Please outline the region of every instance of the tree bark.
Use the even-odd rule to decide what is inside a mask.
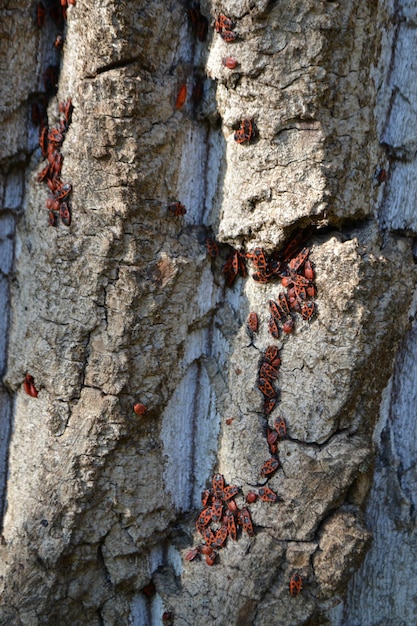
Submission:
[[[0,622],[8,625],[221,624],[347,625],[412,624],[415,610],[412,579],[414,534],[414,455],[413,402],[415,393],[414,262],[414,85],[410,49],[414,50],[416,15],[411,3],[247,0],[197,3],[76,0],[60,25],[59,2],[45,1],[46,23],[37,26],[35,10],[21,0],[11,0],[0,10],[2,66],[0,169],[3,208],[0,218],[0,298],[5,303],[0,348],[2,431],[0,461],[3,507]],[[268,332],[269,302],[284,290],[279,279],[258,283],[251,253],[257,247],[284,263],[283,252],[297,239],[309,248],[315,274],[315,313],[310,322],[293,312],[295,330],[274,340]],[[236,505],[250,508],[255,536],[239,528],[236,542],[229,537],[210,568],[201,552],[190,562],[184,556],[204,542],[195,527],[203,491],[217,471],[239,489]],[[62,183],[71,183],[72,225],[48,226],[47,186],[35,180],[46,164],[38,144],[40,130],[29,113],[46,99],[49,131],[64,119],[57,104],[72,99],[73,113],[62,143]],[[261,360],[270,344],[280,349],[277,408],[268,416],[258,385]],[[265,434],[279,415],[286,421],[288,437],[278,443],[279,468],[268,479],[259,471],[271,454]],[[224,266],[234,249],[248,268],[228,287]],[[278,502],[244,502],[248,493],[266,485],[278,495]],[[255,135],[241,144],[234,139],[243,118],[252,122]],[[256,310],[261,325],[250,341],[246,325],[249,313]],[[303,578],[301,593],[291,597],[288,584],[294,573]],[[59,65],[57,91],[47,83],[46,68]],[[219,34],[213,26],[221,12],[233,21]],[[25,394],[25,374],[33,376],[38,395]],[[206,238],[217,240],[219,255],[207,255]],[[57,29],[65,35],[62,53],[54,45]],[[233,69],[221,62],[229,55],[238,61]],[[132,411],[136,402],[147,407],[142,416]],[[176,202],[186,207],[185,215],[174,215]]]

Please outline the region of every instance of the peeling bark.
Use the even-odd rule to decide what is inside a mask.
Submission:
[[[209,20],[208,37],[202,42],[184,3],[79,1],[68,8],[63,53],[54,49],[55,26],[49,14],[43,29],[17,0],[0,11],[5,37],[0,40],[7,63],[2,69],[1,147],[0,294],[9,305],[3,320],[0,465],[4,510],[2,543],[0,621],[9,624],[176,624],[344,624],[411,623],[414,603],[398,591],[395,617],[382,601],[388,584],[403,587],[394,567],[375,584],[379,566],[386,563],[388,536],[394,562],[405,557],[404,545],[412,545],[414,437],[404,446],[396,432],[411,432],[414,370],[410,316],[415,278],[412,250],[414,138],[408,131],[414,115],[414,89],[408,59],[416,22],[411,4],[313,2],[309,0],[201,2],[201,14]],[[256,246],[277,253],[303,231],[317,278],[316,316],[309,323],[297,315],[294,333],[273,341],[268,332],[268,300],[277,298],[280,282],[256,283],[250,274],[226,288],[222,268],[232,248],[249,254]],[[239,489],[240,508],[248,491],[266,484],[259,470],[270,455],[265,432],[279,414],[286,420],[288,437],[279,443],[280,468],[266,483],[279,495],[278,502],[249,504],[256,536],[243,533],[221,550],[212,568],[203,559],[185,560],[185,554],[202,540],[195,531],[201,493],[216,470]],[[44,165],[29,110],[42,91],[44,69],[61,58],[58,92],[48,100],[49,126],[58,124],[58,102],[72,98],[74,113],[62,147],[62,180],[71,182],[72,225],[47,227],[46,188],[34,180]],[[268,418],[256,383],[261,356],[271,342],[280,348],[279,405]],[[220,11],[233,19],[237,40],[229,45],[211,27]],[[238,144],[233,136],[243,118],[253,120],[257,134],[251,142]],[[250,310],[259,313],[260,330],[250,343],[245,324]],[[294,571],[303,577],[302,593],[292,598],[287,587]],[[21,384],[27,371],[34,377],[39,397],[26,395]],[[219,257],[210,260],[205,245],[207,236],[219,241]],[[174,216],[167,207],[178,201],[187,208],[184,216]],[[228,53],[238,60],[231,70],[221,61]],[[147,406],[143,417],[132,412],[136,401]],[[380,509],[381,495],[390,500],[387,515]]]

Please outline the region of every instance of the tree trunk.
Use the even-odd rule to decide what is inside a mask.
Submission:
[[[201,3],[76,0],[63,19],[59,1],[49,0],[30,7],[21,0],[10,0],[0,9],[2,65],[0,168],[3,210],[0,219],[0,297],[4,305],[0,348],[2,428],[0,455],[3,517],[0,622],[9,625],[224,624],[341,625],[412,624],[416,608],[413,589],[415,447],[412,406],[415,394],[414,261],[414,86],[411,60],[417,14],[411,3],[249,0]],[[262,368],[270,345],[279,348],[278,372]],[[280,337],[270,335],[271,300],[281,304],[276,317]],[[223,546],[215,545],[225,524],[238,525],[235,542],[231,528]],[[38,141],[44,127],[50,132],[49,148],[43,156]],[[250,311],[258,313],[259,331],[246,328]],[[261,499],[265,486],[278,496],[275,503]],[[279,438],[274,423],[284,420],[288,435]],[[281,309],[295,284],[290,315]],[[239,490],[230,495],[215,473]],[[202,507],[201,492],[207,488],[208,505]]]

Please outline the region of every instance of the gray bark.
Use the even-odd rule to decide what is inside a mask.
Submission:
[[[3,485],[0,622],[6,624],[148,625],[172,622],[176,624],[333,624],[413,624],[414,464],[413,402],[415,393],[414,212],[415,105],[412,56],[416,17],[412,2],[319,2],[311,0],[201,2],[201,11],[210,23],[206,42],[198,40],[182,3],[77,0],[68,10],[57,94],[48,101],[49,126],[58,125],[58,102],[72,98],[75,112],[61,150],[64,157],[62,180],[72,183],[72,226],[47,227],[46,187],[34,180],[44,164],[28,109],[43,89],[42,73],[60,57],[53,45],[56,32],[50,14],[42,30],[24,3],[15,0],[0,9],[2,68],[0,167],[2,212],[0,222],[0,298],[6,304],[0,330],[1,410],[0,481]],[[317,277],[316,315],[310,323],[297,316],[295,332],[274,342],[268,333],[268,300],[278,298],[279,281],[261,285],[248,276],[225,288],[222,266],[232,246],[246,253],[261,245],[268,253],[281,250],[295,234],[312,227],[308,244]],[[242,507],[245,495],[265,482],[258,471],[270,455],[264,432],[279,414],[286,419],[289,437],[279,444],[281,467],[267,483],[280,496],[277,504],[258,501],[250,506],[256,534],[228,541],[211,568],[200,557],[188,562],[184,555],[201,541],[195,529],[201,494],[216,470],[241,489],[237,501]],[[256,382],[261,355],[271,342],[280,347],[279,407],[266,419]],[[214,19],[221,11],[233,18],[239,39],[229,45],[213,29]],[[234,131],[242,118],[254,119],[258,136],[247,145],[234,142]],[[257,311],[262,325],[251,346],[245,324],[250,311]],[[288,595],[289,578],[296,571],[304,578],[298,597]],[[220,257],[210,261],[204,244],[208,235],[219,241]],[[22,383],[27,372],[34,376],[38,398],[25,394]],[[166,207],[177,200],[187,207],[184,217],[173,217]],[[203,79],[203,98],[198,104],[190,97],[197,79]],[[223,66],[222,58],[230,53],[240,62],[235,71]],[[179,88],[187,84],[186,104],[176,109]],[[135,401],[149,407],[142,418],[132,412]],[[387,171],[387,181],[374,177],[381,168]],[[156,594],[144,593],[152,581]]]

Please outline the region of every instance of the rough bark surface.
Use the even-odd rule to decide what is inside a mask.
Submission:
[[[241,0],[200,2],[209,25],[207,39],[201,42],[182,2],[81,0],[68,8],[63,52],[54,49],[55,26],[48,13],[44,28],[36,27],[35,5],[11,0],[0,9],[1,97],[0,122],[0,298],[7,306],[0,326],[1,409],[0,469],[4,515],[0,555],[1,577],[0,622],[9,625],[222,624],[285,625],[411,623],[415,602],[407,585],[389,615],[387,585],[403,586],[394,568],[381,577],[378,569],[390,559],[398,563],[414,543],[414,434],[404,446],[396,432],[413,433],[415,329],[409,326],[416,272],[412,255],[415,139],[408,132],[415,115],[414,81],[407,64],[417,22],[412,3],[344,2]],[[280,347],[279,405],[268,421],[281,414],[287,422],[288,438],[278,444],[281,467],[267,483],[280,497],[275,505],[259,501],[250,506],[256,536],[241,535],[222,550],[212,568],[200,557],[189,563],[184,557],[199,541],[195,528],[201,493],[217,470],[240,489],[239,507],[248,491],[265,483],[259,469],[270,455],[265,435],[268,422],[256,383],[261,355],[271,342]],[[281,283],[258,284],[250,275],[225,288],[222,266],[231,249],[279,251],[299,232],[307,233],[317,283],[316,314],[309,323],[297,316],[295,332],[274,342],[268,333],[268,300],[277,298]],[[58,124],[58,102],[71,98],[75,109],[62,148],[62,179],[72,183],[72,226],[47,227],[46,190],[35,178],[44,165],[29,108],[43,90],[44,68],[60,62],[58,93],[49,98],[49,126]],[[214,19],[221,11],[233,19],[238,40],[228,44],[213,29]],[[238,144],[233,135],[242,118],[253,119],[258,133],[250,143]],[[258,311],[261,329],[251,344],[245,323],[250,311]],[[287,585],[295,571],[303,577],[303,592],[291,598]],[[40,393],[36,399],[25,394],[21,382],[29,371]],[[219,241],[219,257],[209,260],[205,243],[208,236]],[[166,207],[179,200],[188,212],[176,218]],[[224,56],[233,55],[239,64],[232,71],[221,63]],[[141,418],[131,411],[136,401],[149,407]],[[181,86],[187,85],[187,101],[178,107]],[[389,499],[388,516],[379,507]]]

